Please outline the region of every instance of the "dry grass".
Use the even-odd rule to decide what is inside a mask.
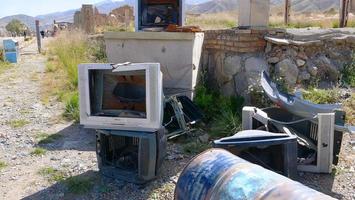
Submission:
[[[339,16],[337,12],[333,12],[319,13],[315,12],[311,13],[291,13],[291,21],[289,25],[283,25],[284,17],[282,11],[278,9],[272,9],[270,13],[269,26],[277,28],[305,28],[309,27],[332,28],[338,28],[339,24]],[[228,11],[230,12],[215,13],[211,14],[191,15],[187,15],[187,25],[198,25],[204,30],[222,29],[236,27],[238,23],[238,11]],[[348,23],[348,27],[355,27],[355,16],[350,14]]]
[[[228,28],[232,28],[237,26],[237,20],[238,16],[236,12],[224,12],[222,13],[207,14],[195,15],[187,15],[187,25],[195,25],[199,26],[204,30],[223,29]]]

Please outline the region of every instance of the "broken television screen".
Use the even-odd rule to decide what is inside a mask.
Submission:
[[[146,27],[157,26],[166,26],[170,24],[179,24],[179,3],[176,1],[165,1],[168,3],[161,3],[159,4],[153,1],[148,1],[142,4],[142,18],[141,20],[142,26]]]
[[[125,72],[113,72],[110,70],[100,70],[96,69],[89,71],[89,79],[90,101],[91,114],[94,116],[105,117],[134,118],[140,118],[144,119],[147,118],[146,95],[146,70],[140,70]]]

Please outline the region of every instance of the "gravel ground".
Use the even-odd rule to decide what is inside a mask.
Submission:
[[[95,134],[91,131],[87,131],[76,125],[62,120],[60,116],[63,111],[63,104],[53,100],[48,105],[41,102],[40,97],[41,78],[44,74],[46,57],[35,53],[35,43],[23,49],[22,62],[0,75],[0,161],[6,162],[7,166],[0,170],[0,199],[32,199],[36,200],[45,199],[130,199],[173,199],[173,193],[179,174],[183,168],[192,157],[184,154],[181,147],[177,144],[169,143],[168,148],[168,154],[158,178],[145,186],[139,186],[101,176],[98,172],[95,151]],[[350,134],[345,134],[341,154],[340,162],[334,175],[320,175],[305,173],[301,173],[299,181],[315,189],[341,199],[355,199],[355,186],[354,171],[355,151],[350,142]],[[50,167],[63,172],[65,177],[73,176],[77,178],[90,177],[90,190],[80,195],[71,193],[65,181],[55,182],[38,173],[41,169]],[[61,136],[51,143],[39,146],[47,150],[44,155],[38,156],[30,154],[38,146],[36,136],[40,133],[55,134]],[[17,127],[14,122],[23,122]]]

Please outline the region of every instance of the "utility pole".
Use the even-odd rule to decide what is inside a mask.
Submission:
[[[285,8],[284,23],[286,25],[288,25],[290,21],[290,16],[291,4],[291,0],[285,0]]]
[[[39,26],[39,20],[36,20],[35,22],[36,28],[36,32],[37,42],[38,48],[38,52],[41,53],[41,40]]]
[[[340,0],[340,16],[339,14],[340,18],[339,27],[342,28],[347,26],[349,10],[350,6],[349,3],[350,5],[350,0]]]

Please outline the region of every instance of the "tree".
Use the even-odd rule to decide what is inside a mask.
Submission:
[[[21,22],[20,20],[14,19],[8,23],[5,28],[6,28],[6,30],[12,33],[16,33],[18,35],[23,34],[24,31],[28,29],[27,28],[26,25]]]

